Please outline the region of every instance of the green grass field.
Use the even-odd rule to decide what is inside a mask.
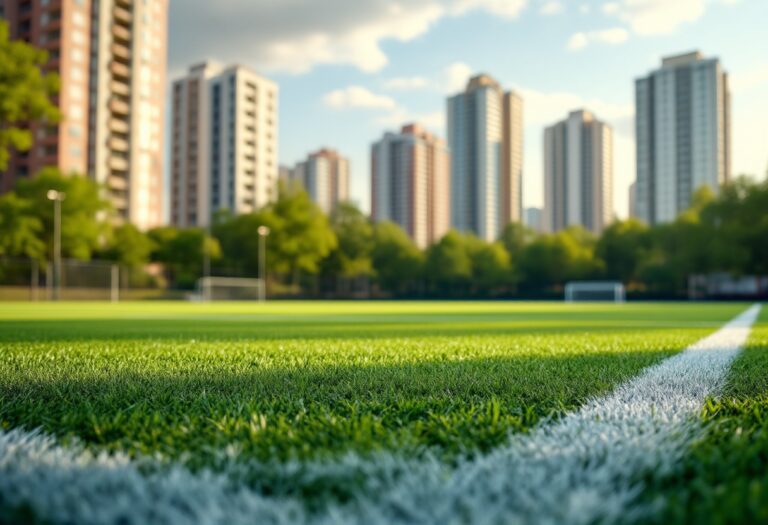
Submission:
[[[448,462],[486,452],[504,444],[511,433],[518,433],[579,407],[712,332],[749,306],[744,304],[627,304],[623,305],[481,302],[421,303],[321,303],[278,302],[266,304],[125,303],[0,304],[0,429],[42,429],[63,444],[81,442],[94,451],[125,452],[135,458],[152,456],[164,461],[181,461],[191,469],[220,468],[222,462],[276,464],[291,461],[331,460],[351,452],[366,454],[387,450],[413,458],[428,452]],[[734,364],[722,399],[708,403],[703,417],[709,424],[706,440],[697,442],[678,473],[653,481],[655,497],[665,501],[661,522],[725,523],[768,516],[768,310],[764,310],[747,348]],[[277,490],[267,476],[258,482],[265,494]],[[312,488],[301,493],[310,502]]]

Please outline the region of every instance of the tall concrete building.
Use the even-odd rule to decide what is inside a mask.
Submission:
[[[449,98],[447,104],[448,143],[451,151],[451,225],[460,231],[471,232],[486,240],[495,240],[507,223],[522,220],[522,187],[523,141],[522,99],[514,91],[504,92],[499,83],[487,75],[479,75],[470,79],[465,91]]]
[[[636,111],[636,146],[637,150],[636,211],[638,217],[650,224],[672,221],[690,205],[692,196],[699,187],[707,186],[717,193],[721,185],[731,178],[731,155],[730,94],[727,75],[717,58],[705,59],[698,51],[662,59],[662,67],[635,81]]]
[[[389,220],[396,223],[404,229],[419,247],[424,248],[440,239],[450,229],[450,213],[449,156],[445,142],[426,131],[417,124],[410,124],[403,127],[400,133],[386,133],[382,139],[372,145],[371,154],[371,207],[373,220],[377,222]]]
[[[543,230],[543,209],[536,207],[529,207],[524,209],[524,222],[525,226],[538,233],[541,233]]]
[[[163,217],[163,132],[168,0],[5,0],[3,8],[12,39],[24,40],[49,52],[49,61],[44,70],[60,75],[61,89],[56,99],[62,115],[61,123],[51,126],[32,124],[34,143],[29,152],[13,154],[8,170],[2,176],[2,190],[9,190],[18,178],[30,177],[46,166],[55,166],[65,173],[86,174],[106,187],[114,208],[122,218],[144,229],[161,224]]]
[[[349,200],[349,161],[334,150],[325,148],[310,154],[306,160],[297,164],[291,172],[288,178],[301,184],[315,203],[326,213],[330,213],[336,208],[338,204]]]
[[[202,63],[191,67],[187,75],[174,81],[172,89],[171,214],[171,223],[180,226],[208,226],[215,211],[224,209],[236,214],[252,212],[263,206],[275,196],[278,176],[278,88],[276,84],[243,66],[235,65],[225,67],[215,63]]]
[[[613,136],[611,127],[598,120],[587,110],[572,111],[567,119],[546,128],[544,134],[544,182],[545,200],[543,225],[546,231],[554,232],[577,225],[599,234],[613,219]]]

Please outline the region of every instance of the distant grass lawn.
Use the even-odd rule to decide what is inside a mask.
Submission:
[[[708,334],[745,308],[742,304],[585,304],[485,302],[277,302],[264,305],[240,303],[193,304],[189,303],[0,303],[0,425],[4,428],[39,428],[65,439],[77,437],[92,447],[184,459],[192,467],[213,465],[223,449],[238,458],[263,460],[320,457],[356,450],[397,449],[412,455],[427,447],[447,457],[489,449],[502,443],[510,432],[523,431],[542,419],[571,409]]]

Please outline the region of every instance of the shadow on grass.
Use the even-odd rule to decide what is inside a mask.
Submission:
[[[411,452],[431,446],[449,455],[467,451],[484,451],[503,443],[509,432],[526,430],[543,419],[577,407],[588,398],[603,393],[677,350],[665,348],[640,352],[590,353],[548,357],[519,356],[364,365],[331,363],[262,368],[246,359],[224,366],[197,358],[175,364],[166,370],[137,371],[127,358],[85,366],[76,359],[61,363],[43,363],[32,375],[22,370],[0,372],[0,424],[5,428],[39,428],[62,437],[76,437],[100,448],[146,454],[161,453],[174,459],[189,453],[191,466],[212,466],[227,448],[239,458],[259,460],[318,457],[354,450],[362,452],[396,448]]]
[[[490,316],[486,315],[434,316],[365,316],[323,320],[302,318],[248,319],[233,320],[207,319],[105,319],[0,321],[0,342],[94,341],[103,340],[186,340],[217,341],[350,338],[367,339],[386,338],[524,334],[585,333],[667,328],[716,328],[722,324],[723,319],[675,319],[667,321],[658,318],[628,317],[597,319],[589,316],[571,316],[560,318],[549,316]]]

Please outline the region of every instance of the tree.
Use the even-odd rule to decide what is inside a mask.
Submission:
[[[436,243],[429,248],[427,253],[426,274],[433,291],[441,295],[453,295],[465,293],[471,285],[473,274],[473,265],[465,237],[452,229]]]
[[[229,211],[223,210],[216,214],[213,222],[212,231],[213,235],[220,243],[222,255],[219,265],[224,273],[239,276],[258,276],[260,243],[258,233],[258,227],[267,224],[268,220],[262,212],[251,213],[234,216]],[[271,259],[273,234],[268,240],[270,245],[267,250]]]
[[[510,223],[505,226],[502,232],[499,239],[511,258],[513,260],[521,254],[525,247],[535,239],[536,235],[534,231],[519,223]]]
[[[718,198],[706,204],[700,212],[700,221],[711,254],[710,269],[714,271],[723,271],[741,275],[768,275],[768,190],[768,181],[757,183],[745,176],[741,176],[724,186]]]
[[[114,229],[111,239],[103,254],[105,258],[116,262],[125,267],[135,270],[142,268],[149,262],[154,245],[149,236],[142,232],[135,226],[131,224],[122,224]]]
[[[53,258],[54,206],[47,196],[50,189],[65,193],[65,198],[61,205],[61,247],[63,256],[84,260],[90,259],[94,251],[100,247],[103,240],[108,237],[111,226],[108,215],[110,208],[109,202],[101,197],[99,186],[86,177],[77,175],[63,176],[56,168],[45,168],[35,177],[18,181],[16,191],[18,196],[29,203],[31,213],[41,221],[43,227],[40,234],[47,247],[46,252],[49,257]]]
[[[9,41],[9,33],[7,24],[0,20],[0,171],[7,169],[11,148],[21,151],[27,151],[32,145],[32,132],[23,125],[30,121],[40,121],[54,124],[59,119],[59,112],[50,99],[58,91],[59,81],[56,74],[43,74],[41,69],[48,60],[47,53],[21,41]]]
[[[21,198],[13,192],[0,197],[0,255],[16,257],[26,257],[36,259],[41,262],[45,260],[46,246],[40,237],[43,230],[43,225],[41,221],[35,214],[30,202]]]
[[[373,248],[373,227],[368,219],[357,207],[350,203],[341,203],[332,213],[330,217],[330,223],[338,241],[337,247],[330,253],[323,263],[323,274],[336,276],[353,277],[373,274],[371,255]]]
[[[208,236],[204,230],[200,228],[177,229],[169,226],[165,226],[149,230],[148,235],[154,246],[151,256],[152,260],[164,264],[172,280],[179,289],[190,289],[194,287],[197,281],[203,274],[203,262],[206,251],[211,259],[216,261],[221,255],[220,246],[215,238]]]
[[[482,294],[491,294],[495,291],[500,292],[506,291],[514,284],[514,280],[510,256],[506,249],[500,242],[488,243],[474,237],[467,239],[467,244],[472,265],[472,286]]]
[[[269,204],[259,213],[264,225],[270,228],[267,253],[268,266],[277,272],[289,275],[293,283],[297,285],[300,272],[313,274],[318,272],[320,261],[328,255],[337,245],[337,239],[326,217],[305,191],[299,188],[280,185],[277,200]]]
[[[403,294],[413,290],[414,285],[421,279],[424,258],[422,253],[407,234],[397,224],[387,221],[375,224],[373,236],[372,262],[378,282],[383,289],[396,294]]]
[[[520,259],[520,267],[527,286],[537,290],[554,286],[559,287],[572,280],[588,279],[597,275],[601,272],[601,262],[594,257],[595,240],[593,235],[579,227],[572,227],[559,232],[540,236],[526,247]]]
[[[626,283],[637,281],[639,277],[639,269],[646,256],[650,246],[650,239],[648,227],[636,219],[631,219],[624,221],[616,221],[606,228],[597,243],[595,250],[596,257],[603,261],[605,268],[605,277]]]

